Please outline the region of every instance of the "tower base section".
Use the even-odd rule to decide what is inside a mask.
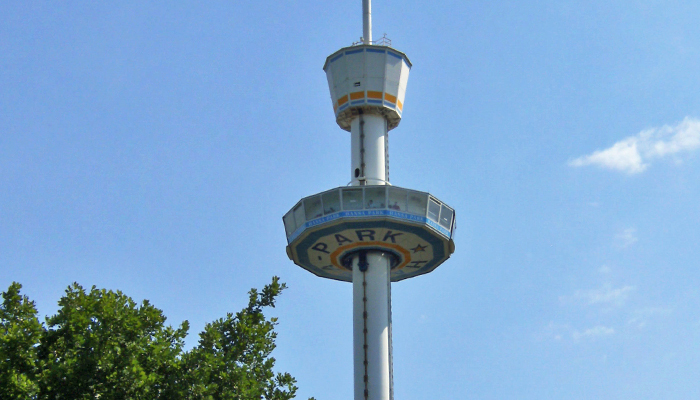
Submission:
[[[377,251],[360,251],[353,256],[352,261],[353,291],[353,324],[354,356],[354,400],[393,400],[393,380],[391,330],[391,289],[390,285],[391,257],[387,254]]]

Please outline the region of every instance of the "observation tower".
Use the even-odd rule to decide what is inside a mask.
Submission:
[[[301,199],[283,218],[288,244],[286,251],[289,258],[297,265],[318,276],[353,283],[354,400],[393,400],[391,300],[391,283],[431,272],[448,258],[455,250],[453,238],[456,214],[453,209],[429,193],[394,186],[389,183],[388,132],[398,126],[401,121],[407,82],[411,64],[405,54],[391,47],[387,40],[372,42],[371,23],[371,0],[363,0],[363,36],[360,42],[336,51],[327,58],[323,68],[326,74],[337,124],[344,130],[350,132],[351,159],[349,184]]]

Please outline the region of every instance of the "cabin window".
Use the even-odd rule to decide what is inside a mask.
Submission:
[[[428,212],[428,218],[429,218],[435,222],[439,221],[440,208],[440,204],[433,199],[431,197],[429,201]]]
[[[338,189],[322,194],[322,201],[325,215],[340,211],[340,202],[339,191]]]
[[[441,207],[440,217],[440,221],[439,224],[445,228],[449,230],[450,230],[452,221],[453,220],[454,212],[452,209],[443,204]]]
[[[342,189],[342,198],[343,210],[362,210],[363,206],[363,198],[362,189]]]
[[[302,206],[302,203],[299,203],[293,210],[296,228],[298,228],[304,224],[305,222],[304,214],[304,210]]]
[[[283,218],[285,228],[287,236],[289,236],[294,232],[296,228],[294,220],[293,212],[290,210]]]
[[[304,199],[305,212],[306,220],[309,221],[316,218],[323,216],[323,211],[321,201],[321,196],[317,195],[318,196],[314,196]]]
[[[410,213],[425,216],[427,207],[428,196],[426,193],[414,192],[409,192],[408,196],[408,200],[407,211]]]
[[[393,187],[389,187],[389,191],[388,208],[393,210],[406,212],[407,210],[406,204],[407,198],[407,191],[404,189]]]
[[[365,209],[382,209],[386,207],[386,186],[379,187],[365,187]]]

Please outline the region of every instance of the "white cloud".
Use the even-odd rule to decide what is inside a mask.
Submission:
[[[629,294],[635,287],[629,285],[617,288],[604,287],[600,289],[588,291],[585,295],[589,302],[589,304],[621,304],[628,298]]]
[[[628,324],[635,326],[640,329],[645,327],[650,319],[661,316],[665,316],[670,314],[674,311],[670,308],[656,307],[650,307],[648,308],[638,309],[633,312],[631,317],[628,321]]]
[[[622,248],[626,248],[630,246],[638,241],[636,234],[636,229],[632,228],[626,228],[622,232],[615,235],[615,242],[618,246]]]
[[[592,339],[615,334],[616,332],[614,328],[601,325],[598,325],[581,331],[574,329],[569,324],[559,324],[551,321],[544,329],[540,338],[549,338],[559,342],[570,338],[577,342],[583,339]]]
[[[564,324],[558,324],[550,321],[548,325],[544,329],[544,336],[552,338],[557,341],[561,341],[566,334],[572,330],[568,325]]]
[[[602,326],[603,325],[599,325],[585,330],[583,332],[575,331],[572,334],[573,339],[577,341],[581,339],[589,338],[591,339],[599,337],[608,336],[614,334],[615,332],[614,328]]]
[[[584,300],[589,305],[610,305],[619,306],[623,305],[635,287],[627,285],[619,288],[612,288],[610,284],[605,284],[602,288],[590,290],[579,290],[575,292],[574,299]]]
[[[611,273],[611,269],[609,266],[605,265],[602,265],[598,270],[599,273],[603,274],[607,274]]]
[[[578,167],[592,165],[633,174],[643,172],[650,164],[651,160],[671,156],[676,156],[680,153],[693,151],[700,149],[700,119],[686,117],[683,121],[674,126],[665,125],[661,127],[644,130],[638,134],[619,141],[609,148],[596,151],[591,154],[579,157],[569,162],[569,166]]]
[[[598,165],[605,168],[614,169],[631,173],[636,173],[644,171],[647,167],[643,162],[637,147],[638,138],[632,137],[618,142],[608,149],[596,151],[589,155],[580,157],[569,162],[569,166],[579,167],[589,165]]]

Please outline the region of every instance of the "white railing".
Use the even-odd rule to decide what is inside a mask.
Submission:
[[[391,39],[389,39],[385,33],[382,37],[377,40],[373,41],[370,42],[371,45],[382,46],[391,47]],[[361,37],[360,41],[354,42],[351,44],[354,46],[361,45],[365,44],[362,38]]]

